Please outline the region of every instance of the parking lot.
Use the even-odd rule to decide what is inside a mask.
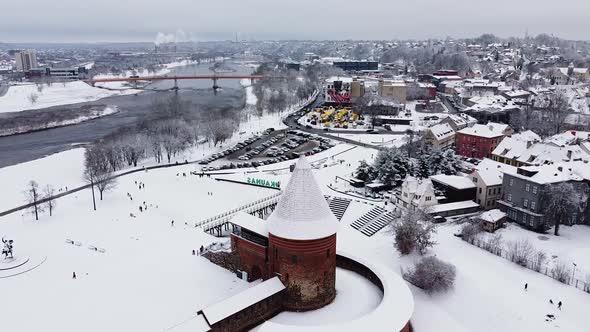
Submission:
[[[241,168],[256,167],[280,162],[298,158],[301,155],[311,155],[328,149],[334,145],[329,139],[312,134],[295,130],[279,131],[269,128],[261,135],[257,135],[247,139],[235,145],[200,162],[203,171],[219,170]]]

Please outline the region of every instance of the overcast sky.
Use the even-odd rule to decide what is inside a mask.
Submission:
[[[473,37],[487,32],[502,36],[523,36],[527,30],[532,35],[544,32],[565,38],[590,40],[590,0],[337,0],[126,0],[0,0],[0,42],[86,42],[109,41],[154,41],[159,31],[161,40],[170,38],[194,40],[233,39],[238,32],[241,38],[268,39],[392,39],[442,37]]]

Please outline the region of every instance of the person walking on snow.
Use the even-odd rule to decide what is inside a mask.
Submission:
[[[562,301],[559,301],[558,304],[558,309],[561,310],[562,305]]]
[[[527,291],[528,289],[528,283],[525,283],[524,290]]]
[[[77,273],[73,272],[72,279],[76,279],[76,274]]]

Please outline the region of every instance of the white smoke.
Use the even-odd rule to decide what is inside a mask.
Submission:
[[[175,33],[168,33],[158,32],[157,34],[154,42],[156,46],[158,46],[162,44],[172,43],[176,43],[189,41],[189,39],[186,34],[182,29],[178,29]]]

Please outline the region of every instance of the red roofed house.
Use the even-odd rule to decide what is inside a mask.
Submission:
[[[485,125],[477,124],[472,127],[465,128],[456,133],[456,139],[457,154],[467,157],[481,159],[489,157],[494,149],[495,149],[505,136],[510,136],[513,131],[509,125],[489,122],[489,123]]]

